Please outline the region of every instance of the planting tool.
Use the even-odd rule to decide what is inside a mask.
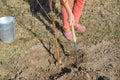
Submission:
[[[74,42],[75,54],[78,54],[78,50],[77,41],[76,37],[75,32],[74,26],[72,26],[73,39]]]
[[[77,63],[77,58],[78,50],[77,39],[75,34],[75,30],[73,25],[72,27],[71,25],[72,29],[73,36],[74,46],[76,58],[76,65]]]

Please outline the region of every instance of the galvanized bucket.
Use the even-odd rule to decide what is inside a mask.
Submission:
[[[0,40],[6,43],[8,43],[12,42],[15,38],[15,30],[14,21],[15,21],[14,17],[10,16],[4,16],[6,17],[1,17],[0,20]]]

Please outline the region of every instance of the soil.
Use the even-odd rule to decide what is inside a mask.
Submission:
[[[59,36],[58,38],[60,57],[62,62],[63,63],[59,65],[56,61],[55,48],[53,33],[50,21],[49,20],[46,16],[45,14],[39,6],[34,0],[20,0],[22,1],[16,0],[8,1],[0,0],[1,1],[0,5],[1,9],[0,16],[7,15],[12,15],[16,17],[16,24],[15,22],[16,28],[17,36],[16,40],[12,43],[10,44],[6,44],[2,42],[1,41],[0,46],[4,46],[0,49],[1,50],[0,55],[1,53],[0,62],[0,80],[120,80],[120,44],[120,32],[119,34],[120,28],[120,22],[117,17],[120,17],[119,10],[120,6],[119,5],[120,1],[118,0],[95,1],[91,0],[87,0],[85,4],[85,8],[84,8],[80,23],[85,24],[87,27],[87,31],[83,34],[76,32],[78,48],[79,48],[78,54],[76,54],[75,55],[73,42],[67,40],[63,35],[61,31],[62,22],[61,21],[60,7],[59,3],[55,5],[57,5],[57,9],[56,13],[58,13],[58,18],[57,16],[56,24]],[[46,0],[42,0],[41,3],[44,8],[48,13],[48,15],[50,14]]]
[[[102,42],[95,45],[91,45],[90,47],[85,46],[83,47],[79,46],[80,49],[80,47],[82,48],[77,55],[77,57],[78,59],[76,63],[76,56],[74,53],[74,51],[66,52],[65,51],[66,55],[64,53],[62,56],[62,63],[61,65],[55,64],[55,61],[52,55],[48,53],[42,44],[40,44],[33,46],[29,49],[23,54],[19,57],[17,65],[18,64],[19,64],[21,69],[18,72],[13,78],[17,79],[18,80],[97,80],[119,80],[120,76],[120,72],[119,71],[120,67],[119,62],[120,64],[119,58],[120,60],[119,52],[116,51],[117,48],[111,42],[107,41],[102,41]],[[86,52],[83,52],[84,51]]]

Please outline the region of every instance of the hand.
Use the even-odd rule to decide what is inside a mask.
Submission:
[[[68,21],[70,25],[70,26],[74,26],[75,20],[74,19],[74,15],[72,14],[70,15],[69,16]]]

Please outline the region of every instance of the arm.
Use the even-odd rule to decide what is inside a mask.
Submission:
[[[68,3],[68,0],[63,0],[63,4],[66,9],[69,16],[72,15],[72,11]]]
[[[74,16],[72,12],[72,10],[69,5],[68,2],[68,0],[63,0],[63,4],[67,12],[69,17],[69,21],[70,25],[74,25]]]

